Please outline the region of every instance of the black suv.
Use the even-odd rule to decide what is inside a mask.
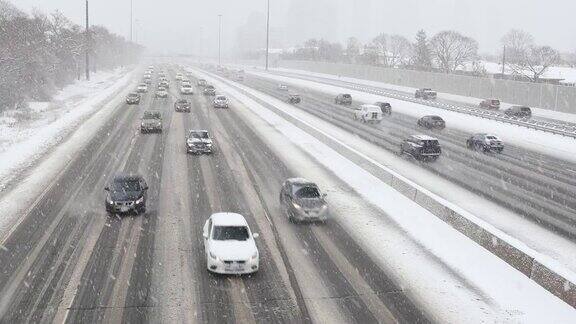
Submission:
[[[174,104],[175,111],[178,112],[185,112],[189,113],[191,110],[191,102],[185,99],[178,99]]]
[[[437,93],[431,89],[429,88],[420,88],[422,89],[417,89],[415,92],[415,98],[418,98],[426,100],[436,99],[437,97]]]
[[[148,185],[141,175],[117,175],[108,186],[105,187],[107,194],[105,202],[106,210],[109,214],[134,212],[137,214],[146,212],[146,205]]]
[[[530,108],[525,106],[511,106],[511,107],[507,109],[504,111],[505,115],[510,116],[520,117],[524,117],[528,118],[531,117],[532,113]]]
[[[391,104],[386,102],[377,102],[373,104],[377,106],[379,106],[384,116],[385,115],[391,115],[392,109]]]
[[[440,156],[441,152],[441,147],[437,139],[426,135],[412,135],[401,143],[401,154],[407,154],[418,160],[427,161],[434,161]]]
[[[335,104],[342,105],[351,105],[352,103],[352,96],[349,94],[338,94],[335,98]]]
[[[430,129],[444,129],[446,126],[445,122],[441,117],[433,115],[428,115],[430,116],[425,116],[420,118],[417,123],[418,126],[424,127]]]
[[[328,217],[328,205],[325,199],[326,195],[321,193],[317,185],[314,183],[302,178],[289,178],[283,183],[279,197],[281,206],[291,222],[298,221],[325,221]]]

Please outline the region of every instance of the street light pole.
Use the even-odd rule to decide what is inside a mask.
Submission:
[[[220,67],[221,63],[221,31],[222,19],[222,15],[220,14],[218,15],[219,19],[219,23],[218,36],[218,64]]]
[[[267,0],[267,12],[266,31],[266,52],[265,65],[265,69],[267,72],[269,65],[269,29],[270,9],[270,0]]]
[[[133,42],[133,0],[130,0],[130,42]]]
[[[88,0],[86,0],[85,3],[85,7],[86,11],[85,16],[86,23],[85,48],[85,68],[86,80],[90,80],[90,59],[89,55],[90,47],[89,23],[89,4]]]

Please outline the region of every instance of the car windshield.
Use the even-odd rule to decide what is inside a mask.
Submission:
[[[212,238],[215,240],[220,241],[232,240],[241,241],[245,241],[249,239],[249,232],[247,227],[243,226],[214,226],[213,230],[213,234]]]
[[[489,135],[485,137],[487,138],[485,139],[493,140],[497,140],[498,138],[494,136]]]
[[[161,113],[159,112],[155,112],[145,111],[143,115],[143,118],[146,119],[161,119]]]
[[[209,137],[208,132],[204,131],[191,131],[189,135],[190,138],[203,139],[208,139]]]
[[[226,97],[222,96],[219,96],[215,99],[223,101],[226,100]]]
[[[352,96],[348,94],[343,94],[342,97],[345,98],[349,98]]]
[[[420,140],[419,143],[420,146],[427,147],[434,147],[439,146],[439,142],[436,140]]]
[[[111,189],[115,192],[130,192],[139,191],[141,190],[140,183],[138,180],[130,180],[122,179],[120,180],[116,180],[114,181]]]
[[[298,198],[316,198],[320,197],[320,194],[318,188],[314,186],[303,186],[295,191],[295,196]]]

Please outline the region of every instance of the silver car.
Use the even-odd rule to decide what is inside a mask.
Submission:
[[[288,218],[291,222],[300,221],[325,221],[329,216],[328,204],[325,199],[326,195],[321,193],[319,187],[314,183],[302,178],[289,178],[283,183],[280,195],[280,203]]]

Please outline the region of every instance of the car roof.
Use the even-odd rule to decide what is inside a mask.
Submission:
[[[380,107],[372,104],[363,104],[359,107],[365,107],[367,108],[378,109],[379,111]]]
[[[294,178],[290,178],[285,181],[288,182],[292,184],[309,185],[316,185],[316,184],[304,178],[298,177]]]
[[[142,179],[143,179],[143,177],[137,174],[132,174],[122,173],[118,173],[120,174],[116,174],[113,179],[114,182],[121,181],[138,181]]]
[[[220,212],[211,215],[212,223],[216,226],[248,226],[247,222],[243,216],[237,213],[225,212]]]
[[[420,140],[436,140],[438,139],[427,135],[411,135],[412,138]]]
[[[193,129],[189,131],[189,133],[196,132],[204,132],[208,133],[208,132],[207,130],[199,129]]]

